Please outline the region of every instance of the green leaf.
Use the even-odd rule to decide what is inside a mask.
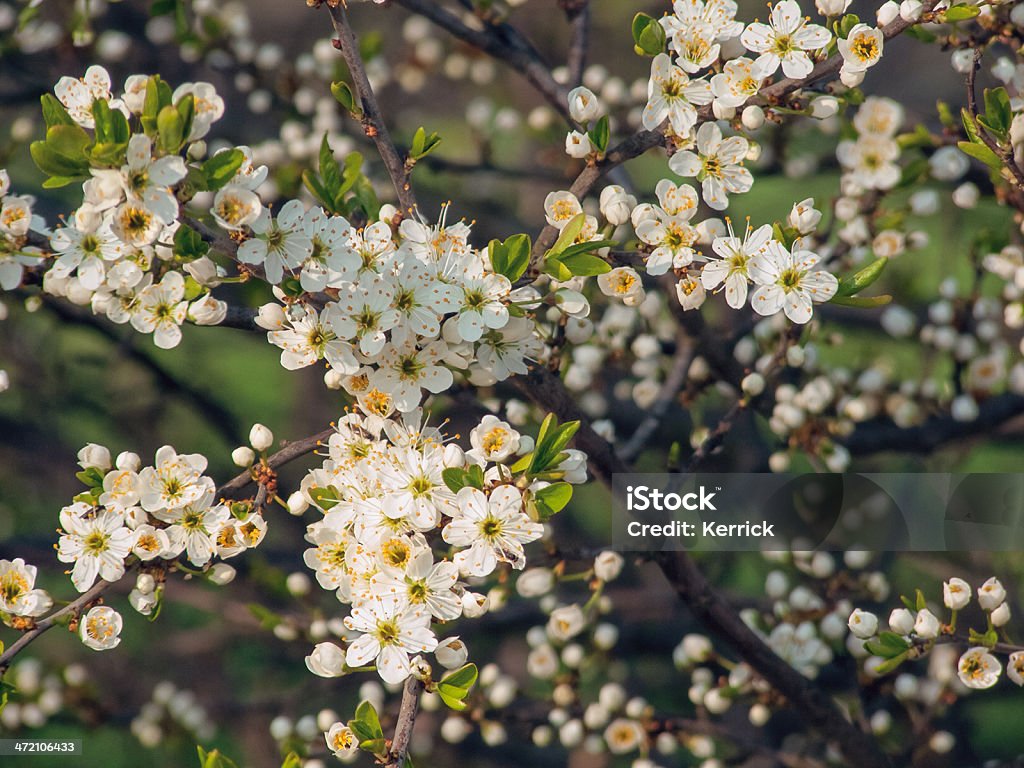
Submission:
[[[529,265],[532,243],[530,237],[525,234],[517,234],[511,236],[504,241],[492,240],[489,245],[489,250],[492,266],[495,272],[503,275],[513,282],[517,281],[525,272]]]
[[[307,189],[317,200],[323,207],[334,213],[338,212],[334,206],[334,200],[326,188],[317,176],[308,170],[304,170],[301,176],[302,182]]]
[[[588,253],[578,253],[566,256],[564,254],[559,257],[559,261],[570,271],[573,276],[593,276],[607,273],[612,269],[611,265],[599,257]]]
[[[82,177],[56,176],[51,176],[42,183],[42,188],[49,189],[60,188],[79,181]]]
[[[48,142],[37,141],[30,144],[30,155],[39,169],[49,176],[61,178],[79,178],[88,175],[88,166],[84,160],[84,155],[81,161],[74,160],[56,151]],[[57,126],[49,130],[53,131],[65,126]]]
[[[533,456],[533,452],[530,452],[517,460],[509,470],[514,474],[525,471],[531,464]]]
[[[172,104],[172,92],[169,85],[158,76],[152,76],[148,79],[141,117],[141,122],[144,132],[152,138],[156,136],[158,130],[157,119],[161,109]]]
[[[907,164],[902,170],[900,179],[896,188],[904,188],[913,185],[927,176],[929,169],[929,163],[925,157],[916,157]]]
[[[358,106],[356,97],[350,86],[343,81],[336,81],[331,84],[330,89],[332,94],[339,103],[351,114],[358,119],[362,116],[362,109]]]
[[[566,506],[573,496],[573,489],[570,484],[563,482],[558,482],[545,487],[533,494],[540,522],[545,521],[559,512]]]
[[[634,17],[632,28],[636,52],[640,55],[655,56],[664,52],[667,40],[665,32],[660,23],[645,14],[638,14]]]
[[[924,594],[921,589],[916,589],[915,594],[915,606],[917,611],[925,610],[927,607],[927,602]]]
[[[265,629],[271,630],[282,623],[283,619],[276,613],[258,603],[249,603],[247,606],[248,610],[260,621],[261,626]]]
[[[338,199],[342,185],[342,171],[327,140],[327,135],[325,131],[321,144],[319,154],[319,172],[323,185],[332,201],[331,208],[335,207],[333,201]]]
[[[340,491],[335,485],[330,485],[325,487],[310,488],[308,492],[313,504],[317,507],[326,512],[332,508],[340,502]]]
[[[860,23],[859,17],[855,14],[846,14],[838,21],[837,26],[838,37],[845,39],[849,36],[849,34],[856,25]]]
[[[450,708],[457,711],[463,711],[466,707],[464,700],[477,680],[478,674],[476,665],[471,663],[464,666],[446,675],[437,683],[437,693],[445,704]]]
[[[590,139],[592,144],[600,153],[604,153],[607,149],[610,138],[610,128],[609,117],[606,115],[600,118],[592,129],[587,133]]]
[[[88,487],[93,488],[102,488],[105,473],[97,467],[91,467],[78,472],[74,475],[78,480]]]
[[[66,109],[54,95],[50,94],[43,94],[41,97],[42,112],[47,129],[56,125],[75,125],[74,121],[70,116]]]
[[[0,712],[2,712],[8,701],[9,695],[17,690],[15,686],[11,683],[0,679]],[[0,644],[0,652],[2,652],[2,644]]]
[[[377,712],[369,701],[363,701],[357,706],[354,719],[348,721],[348,725],[359,740],[361,748],[365,748],[363,743],[370,743],[380,740],[383,744],[384,736]],[[375,749],[369,750],[376,753]]]
[[[961,5],[949,8],[944,12],[940,13],[939,20],[943,22],[954,23],[972,19],[976,17],[980,14],[980,8],[976,6]]]
[[[201,167],[202,172],[205,177],[208,189],[212,191],[216,191],[226,185],[235,175],[245,160],[245,156],[243,152],[235,147],[215,154],[204,162]]]
[[[209,250],[209,244],[205,242],[200,234],[183,222],[177,229],[173,238],[173,252],[176,257],[184,261],[192,261],[205,255]]]
[[[888,258],[884,257],[878,259],[851,276],[840,280],[836,296],[843,297],[853,296],[873,284],[881,275],[888,263]]]
[[[909,654],[908,650],[904,652],[886,660],[876,668],[876,674],[881,675],[885,675],[890,673],[896,669],[907,660]]]
[[[182,145],[187,141],[193,125],[195,114],[195,103],[193,94],[189,93],[184,96],[175,106],[182,120]]]
[[[961,108],[961,120],[967,136],[971,142],[980,142],[980,138],[972,114],[965,108]]]
[[[558,456],[575,434],[580,425],[579,421],[568,422],[559,426],[555,422],[553,414],[549,414],[542,425],[541,430],[536,441],[535,448],[528,473],[535,475],[547,469],[558,462]]]
[[[1009,131],[1013,116],[1009,96],[1004,86],[993,89],[985,89],[984,96],[986,124],[997,133],[1005,134]]]
[[[872,297],[850,296],[834,296],[829,302],[839,305],[865,309],[881,307],[891,303],[893,296],[886,294]]]
[[[1003,162],[1001,158],[988,147],[983,144],[964,141],[960,141],[956,144],[960,150],[969,156],[980,161],[994,170],[1000,171],[1003,167]]]
[[[372,754],[383,757],[387,751],[387,741],[383,738],[364,740],[359,742],[359,748]]]
[[[586,217],[585,213],[580,213],[568,222],[561,231],[559,236],[554,244],[545,255],[550,256],[558,256],[564,250],[574,243],[585,225]]]
[[[185,135],[185,127],[184,120],[178,109],[170,105],[162,108],[157,117],[157,129],[159,137],[159,145],[167,154],[177,154],[183,144]]]
[[[281,768],[302,768],[302,759],[296,752],[290,752],[285,758],[284,762],[282,764]]]
[[[543,272],[553,277],[560,282],[564,282],[570,280],[573,276],[571,271],[555,256],[549,256],[544,263]]]
[[[453,493],[457,493],[463,488],[471,485],[468,473],[464,469],[456,467],[442,469],[442,477],[445,484]]]
[[[436,132],[427,135],[425,129],[421,126],[416,131],[410,148],[409,157],[413,160],[418,160],[427,155],[435,149],[440,144],[441,140]]]

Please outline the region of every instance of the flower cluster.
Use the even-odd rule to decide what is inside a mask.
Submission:
[[[183,555],[191,565],[218,575],[210,566],[214,558],[227,559],[261,543],[268,527],[260,511],[245,503],[230,505],[215,501],[216,488],[212,479],[204,474],[208,460],[199,454],[178,454],[170,445],[158,449],[153,465],[144,466],[136,454],[125,452],[112,461],[109,450],[102,446],[90,443],[79,452],[80,478],[90,488],[60,512],[61,535],[57,545],[57,559],[71,565],[71,581],[79,592],[87,592],[97,580],[116,581],[124,577],[129,563],[140,563],[140,573],[128,601],[140,614],[151,615],[162,598],[162,585],[167,565]],[[108,606],[96,606],[81,618],[80,631],[84,644],[99,651],[118,645],[122,618]],[[22,576],[31,575],[22,567]]]
[[[966,636],[957,632],[959,613],[969,607],[974,594],[969,583],[957,577],[943,583],[943,604],[950,613],[950,622],[944,623],[927,606],[923,595],[919,590],[916,602],[904,599],[906,607],[893,609],[888,619],[889,631],[879,633],[879,618],[873,613],[857,609],[851,613],[848,624],[852,635],[865,641],[864,646],[873,656],[866,661],[867,666],[882,674],[896,668],[909,658],[914,658],[935,649],[942,643],[965,643],[971,646],[960,655],[955,667],[959,680],[967,689],[988,689],[996,684],[1003,671],[1003,665],[996,653],[1007,653],[1006,672],[1011,681],[1024,687],[1024,649],[1000,644],[1000,633],[1011,617],[1006,588],[994,576],[977,588],[977,602],[985,616],[987,630],[983,632],[970,629]]]
[[[488,577],[502,562],[522,571],[526,563],[524,545],[543,536],[543,510],[556,511],[569,499],[552,503],[553,494],[572,491],[566,483],[586,480],[585,457],[573,449],[549,457],[545,471],[523,476],[505,464],[519,456],[533,456],[522,461],[532,466],[547,444],[539,446],[496,417],[487,417],[470,433],[471,450],[465,451],[446,440],[441,430],[423,424],[418,410],[397,419],[384,419],[374,411],[346,413],[327,443],[327,459],[301,483],[305,500],[323,513],[323,519],[309,525],[306,538],[312,545],[303,558],[323,588],[335,592],[340,602],[352,606],[344,625],[354,635],[344,652],[332,643],[320,643],[306,662],[314,673],[331,677],[374,663],[382,679],[395,684],[415,673],[416,654],[433,652],[443,666],[458,666],[465,661],[465,647],[438,641],[431,624],[481,616],[487,609],[487,598],[466,589],[461,579]],[[440,540],[453,547],[451,556],[438,558],[431,546]],[[516,477],[527,477],[527,483],[516,483]],[[543,477],[564,479],[554,484]]]

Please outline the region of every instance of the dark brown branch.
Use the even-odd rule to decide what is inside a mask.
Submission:
[[[29,645],[50,629],[58,624],[64,617],[77,616],[83,608],[103,595],[115,582],[100,580],[91,588],[66,606],[37,621],[34,628],[23,635],[0,654],[0,679],[4,675],[17,655]]]
[[[355,34],[349,25],[344,5],[328,6],[336,36],[335,43],[346,62],[363,115],[361,119],[364,131],[374,142],[387,170],[397,194],[401,212],[405,217],[413,214],[417,206],[416,199],[410,184],[410,168],[401,156],[390,136],[364,67]]]
[[[984,435],[1005,425],[1013,419],[1024,414],[1024,396],[1008,393],[993,397],[980,403],[978,417],[972,421],[965,422],[956,420],[948,415],[932,417],[919,426],[900,427],[889,421],[876,420],[862,423],[842,442],[853,455],[871,454],[886,451],[898,451],[922,454],[927,454],[946,444],[967,440]]]
[[[567,97],[568,89],[554,81],[550,68],[536,49],[517,29],[506,23],[484,23],[484,30],[477,30],[465,24],[457,15],[429,0],[395,0],[398,4],[415,13],[420,14],[462,41],[504,63],[525,77],[545,99],[567,122],[572,123],[568,110]]]
[[[567,65],[569,73],[569,84],[574,87],[581,84],[588,50],[591,12],[589,0],[559,0],[570,23],[570,33],[571,37],[567,61]]]
[[[272,469],[276,469],[298,458],[314,451],[335,432],[333,427],[309,437],[288,443],[278,451],[267,458],[267,464]],[[218,497],[231,496],[240,492],[255,481],[250,472],[246,471],[240,474],[220,487],[217,492]]]
[[[972,119],[975,123],[977,135],[984,145],[998,157],[1009,172],[1017,187],[1024,188],[1024,172],[1016,163],[1012,147],[1003,147],[990,136],[989,136],[985,127],[977,124],[978,110],[976,92],[976,77],[983,53],[982,48],[975,48],[971,66],[967,73],[966,79],[967,83],[968,110]]]

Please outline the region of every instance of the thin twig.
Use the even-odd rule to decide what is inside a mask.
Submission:
[[[406,681],[404,689],[394,735],[385,768],[404,768],[406,758],[408,754],[411,738],[419,708],[420,696],[424,688],[423,682],[417,678],[411,676]]]
[[[86,606],[100,597],[117,582],[101,580],[91,588],[66,606],[35,622],[34,628],[24,634],[0,655],[0,677],[1,679],[13,662],[14,658],[29,645],[50,629],[57,625],[65,616],[76,615]]]
[[[984,126],[977,125],[976,131],[978,137],[988,149],[992,151],[1002,162],[1005,168],[1009,171],[1018,187],[1024,188],[1024,172],[1016,163],[1012,147],[1008,148],[1003,147],[989,136]],[[983,52],[981,48],[975,48],[971,66],[966,75],[968,106],[968,110],[972,119],[977,124],[978,110],[976,92],[976,75],[979,68]]]
[[[267,465],[272,469],[276,469],[298,458],[314,451],[336,431],[332,427],[309,437],[291,442],[267,458]],[[243,490],[249,485],[255,481],[250,472],[246,471],[241,473],[218,489],[218,497],[231,496]]]
[[[484,30],[474,29],[463,22],[457,15],[429,0],[396,0],[397,4],[425,17],[460,40],[488,54],[523,75],[558,113],[569,123],[573,124],[568,108],[567,99],[568,90],[554,80],[550,68],[538,51],[516,28],[506,23],[497,24],[484,22]]]
[[[560,0],[570,24],[570,32],[571,36],[567,61],[570,85],[577,86],[581,84],[588,51],[591,14],[589,0]]]
[[[671,367],[648,414],[636,429],[630,438],[617,452],[624,461],[631,461],[640,453],[657,430],[669,408],[675,402],[680,390],[685,384],[689,368],[694,356],[694,345],[685,334],[680,333]]]
[[[390,136],[366,72],[355,35],[349,24],[344,5],[340,3],[328,8],[336,35],[335,44],[340,51],[348,67],[357,98],[361,106],[363,130],[374,142],[387,170],[397,194],[402,216],[411,216],[418,205],[410,183],[410,169],[399,153]]]

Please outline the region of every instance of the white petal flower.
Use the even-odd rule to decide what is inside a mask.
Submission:
[[[81,618],[79,634],[84,645],[94,650],[100,651],[112,649],[120,643],[120,634],[123,622],[119,613],[107,606],[96,606],[91,609]]]
[[[968,650],[961,657],[957,665],[958,676],[962,683],[971,689],[987,689],[995,685],[1002,671],[1001,662],[984,647],[976,647]]]

